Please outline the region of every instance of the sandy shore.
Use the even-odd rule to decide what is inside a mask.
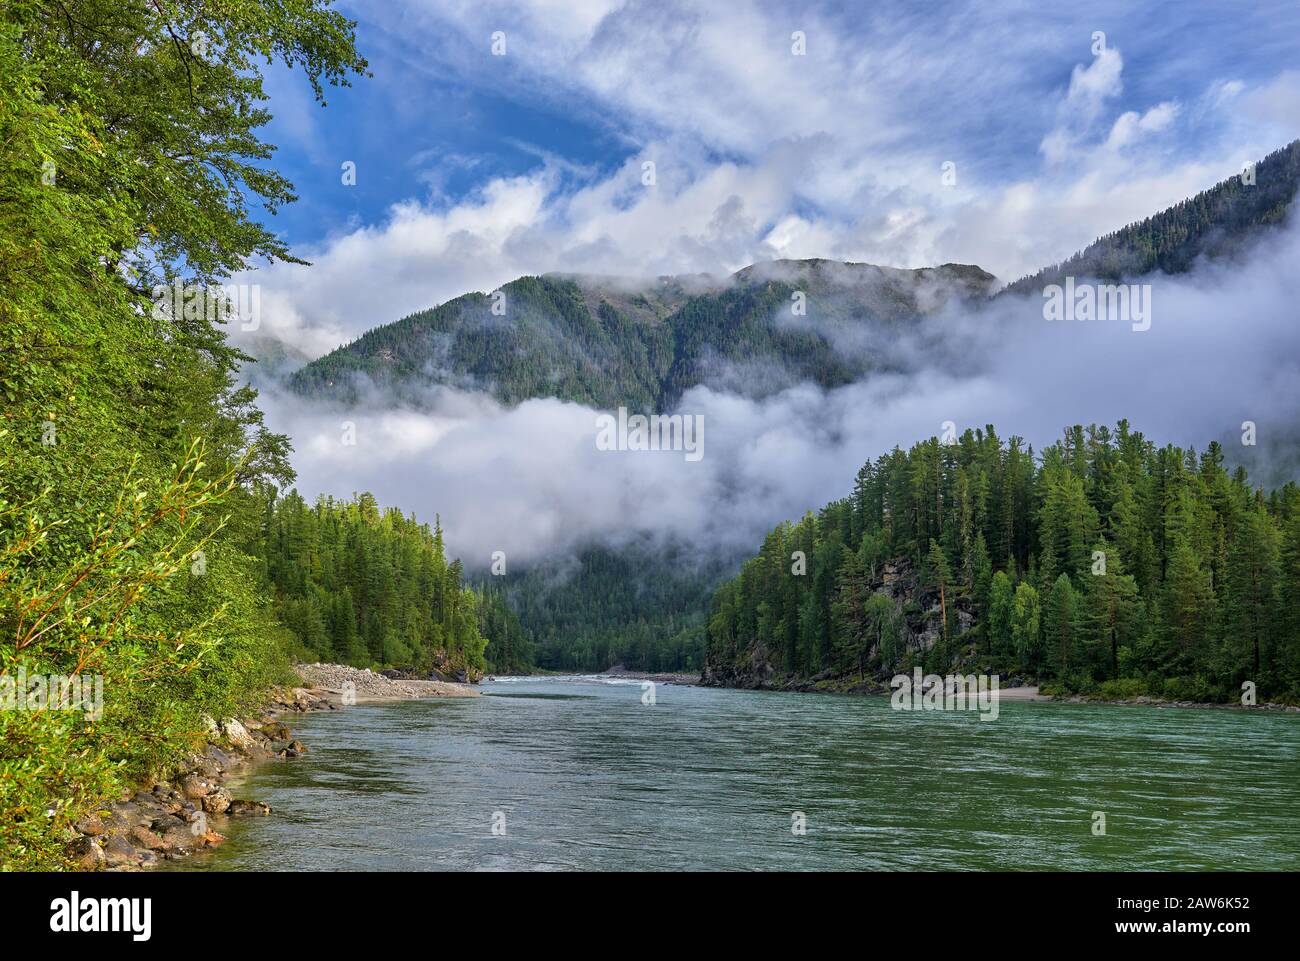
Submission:
[[[1049,701],[1054,699],[1049,696],[1040,694],[1038,686],[1020,686],[1018,687],[999,687],[997,694],[1000,701]]]

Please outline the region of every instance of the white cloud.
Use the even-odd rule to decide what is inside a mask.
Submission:
[[[486,177],[476,192],[456,200],[397,204],[382,219],[335,234],[305,253],[314,268],[276,267],[244,279],[262,283],[264,330],[316,356],[372,327],[472,290],[488,291],[519,275],[557,271],[639,275],[728,271],[772,257],[820,257],[911,267],[947,262],[977,263],[1008,281],[1068,255],[1097,237],[1202,190],[1280,143],[1278,131],[1293,123],[1299,74],[1289,72],[1262,86],[1217,79],[1189,114],[1174,98],[1125,105],[1124,58],[1113,46],[1091,57],[1086,19],[1063,19],[1056,31],[1027,30],[1012,19],[989,18],[979,5],[956,5],[942,21],[910,7],[792,14],[753,1],[714,6],[687,2],[438,2],[414,6],[366,8],[366,28],[400,43],[405,69],[426,71],[432,84],[448,77],[526,104],[544,100],[613,128],[635,148],[622,166],[603,175],[539,149],[538,167],[524,176]],[[412,160],[424,185],[442,183],[426,156]],[[807,56],[792,55],[789,36],[796,28],[807,35]],[[490,56],[490,35],[507,32],[508,56]],[[657,186],[646,189],[639,178],[643,161],[656,163]],[[1007,135],[1025,149],[999,163]],[[941,182],[943,161],[956,163],[956,185]]]
[[[937,433],[948,419],[963,429],[992,423],[1041,447],[1071,423],[1130,421],[1154,440],[1203,447],[1211,438],[1232,442],[1228,458],[1235,462],[1295,437],[1291,413],[1300,405],[1300,329],[1292,319],[1300,291],[1300,228],[1273,235],[1239,264],[1214,264],[1180,277],[1154,277],[1151,330],[1137,333],[1125,322],[1044,322],[1041,299],[1002,299],[978,315],[940,314],[894,348],[911,364],[908,373],[875,377],[828,393],[803,383],[761,400],[701,387],[687,392],[677,409],[705,417],[704,457],[693,464],[681,454],[597,451],[595,411],[576,404],[540,398],[507,410],[483,395],[436,389],[420,410],[367,407],[330,411],[288,395],[263,395],[270,425],[293,435],[303,493],[373,491],[383,503],[400,505],[427,520],[441,512],[451,551],[481,568],[495,549],[521,563],[549,557],[591,540],[615,543],[646,537],[686,541],[703,553],[751,552],[771,525],[844,495],[862,461]],[[1262,448],[1246,450],[1237,444],[1243,419],[1258,423]],[[341,444],[344,420],[356,423],[356,447]]]

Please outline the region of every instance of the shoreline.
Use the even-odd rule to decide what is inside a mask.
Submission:
[[[77,822],[65,850],[73,870],[123,872],[148,870],[168,862],[183,861],[211,851],[227,839],[222,832],[236,818],[271,816],[272,808],[263,802],[236,797],[234,793],[263,762],[292,760],[310,752],[281,719],[285,715],[346,709],[350,706],[442,697],[480,697],[482,693],[465,684],[434,681],[394,681],[370,671],[338,665],[294,665],[304,686],[272,688],[259,711],[242,719],[208,720],[208,740],[169,777],[158,778],[112,800],[106,799]],[[321,681],[334,682],[336,687],[325,686]]]
[[[485,676],[483,681],[561,678],[605,678],[619,680],[646,680],[658,683],[686,686],[707,686],[702,683],[702,675],[697,672],[648,672],[610,669],[605,671],[594,672],[564,671],[538,671],[526,674],[506,674],[502,673]]]
[[[606,678],[614,680],[643,681],[650,681],[655,683],[685,686],[701,686],[701,674],[686,672],[647,672],[623,670],[608,670],[603,672],[574,675],[580,677],[589,677]]]
[[[74,870],[137,871],[202,855],[227,840],[223,832],[233,819],[270,816],[273,809],[263,802],[236,797],[234,793],[263,762],[291,760],[309,753],[307,746],[295,738],[282,717],[389,702],[446,697],[482,697],[483,693],[464,683],[420,680],[393,680],[371,671],[338,665],[294,665],[305,686],[271,689],[260,711],[242,719],[210,720],[207,742],[170,777],[157,779],[98,807],[75,823],[75,834],[65,848]],[[999,701],[1027,703],[1085,704],[1134,707],[1210,709],[1300,714],[1300,706],[1271,703],[1245,705],[1166,700],[1147,696],[1111,700],[1074,695],[1044,695],[1036,684],[999,688]],[[700,676],[682,673],[619,671],[580,675],[538,674],[500,676],[519,678],[598,678],[770,692],[890,696],[888,688],[829,690],[803,684],[735,686],[704,682]]]
[[[1039,684],[1018,684],[1010,687],[999,687],[998,694],[1000,701],[1035,703],[1081,704],[1115,706],[1132,706],[1162,708],[1215,709],[1247,712],[1263,710],[1272,713],[1300,713],[1300,706],[1267,701],[1254,705],[1165,699],[1147,695],[1123,699],[1108,699],[1083,695],[1043,694]],[[819,686],[819,682],[795,680],[775,685],[765,680],[750,684],[731,684],[700,680],[699,685],[724,690],[745,690],[784,693],[817,693],[850,696],[891,696],[893,692],[887,685],[871,681],[861,682],[840,688]]]
[[[304,683],[338,706],[345,706],[436,697],[481,697],[482,693],[469,684],[459,682],[417,679],[392,679],[370,670],[317,662],[312,664],[296,664],[294,669]]]

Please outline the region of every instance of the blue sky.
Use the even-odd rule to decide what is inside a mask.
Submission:
[[[1300,134],[1300,3],[1069,4],[896,2],[797,4],[664,0],[366,2],[339,4],[358,23],[357,40],[375,75],[331,94],[327,110],[313,104],[305,82],[280,70],[267,77],[277,163],[296,184],[301,201],[268,222],[317,266],[259,270],[270,330],[314,355],[368,328],[472,289],[486,290],[521,274],[560,270],[639,275],[732,270],[761,259],[819,256],[911,267],[950,261],[978,263],[1007,280],[1068,254],[1098,235],[1192,194]],[[357,164],[356,186],[340,183],[343,161]],[[491,54],[495,31],[506,34],[505,56]],[[802,31],[806,53],[793,52],[793,32]],[[655,184],[642,182],[645,163],[655,164]],[[942,179],[943,163],[955,164],[956,181]]]

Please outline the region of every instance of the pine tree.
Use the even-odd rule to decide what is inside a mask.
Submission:
[[[1047,638],[1046,654],[1053,673],[1059,676],[1065,676],[1080,667],[1079,606],[1077,596],[1069,576],[1063,572],[1057,578],[1051,590],[1046,613],[1044,630]]]
[[[1013,650],[1014,589],[1011,580],[1005,572],[999,571],[992,576],[987,635],[989,653],[998,656],[1009,656]]]
[[[1180,533],[1175,541],[1168,565],[1161,601],[1161,621],[1162,625],[1161,656],[1164,670],[1173,676],[1191,674],[1205,655],[1214,618],[1214,598],[1209,576],[1186,538]]]
[[[1022,582],[1016,588],[1013,603],[1011,632],[1014,650],[1022,668],[1028,671],[1035,671],[1040,666],[1042,658],[1041,643],[1041,612],[1037,591],[1027,582]]]
[[[1269,687],[1277,682],[1274,658],[1280,623],[1276,613],[1282,606],[1277,593],[1281,559],[1281,535],[1262,507],[1247,512],[1238,526],[1227,557],[1226,585],[1227,669],[1234,686],[1242,680],[1252,679],[1261,684],[1267,669]]]

